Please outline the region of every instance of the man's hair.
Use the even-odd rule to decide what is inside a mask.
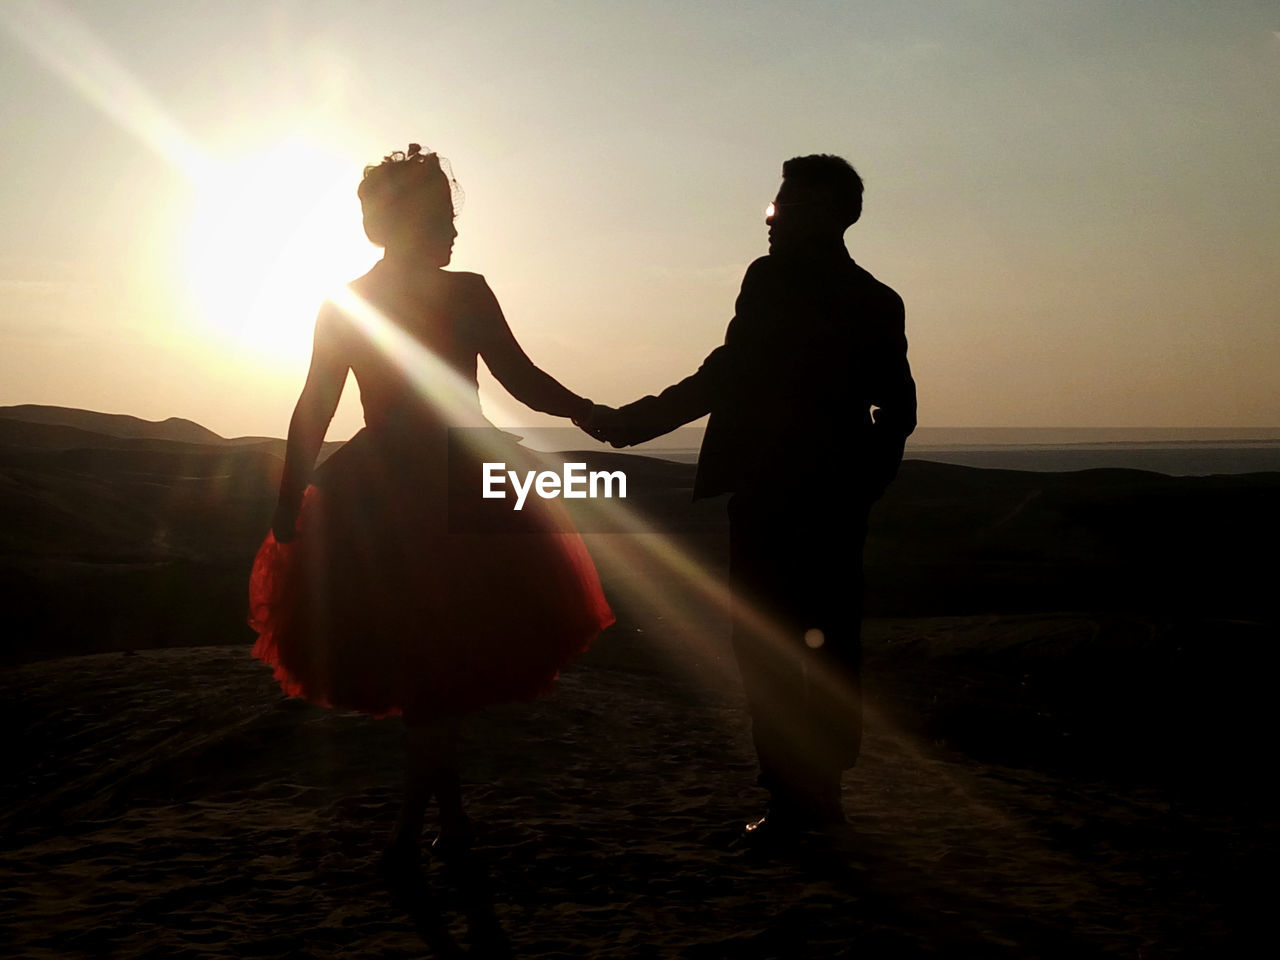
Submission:
[[[835,213],[840,217],[846,228],[860,219],[862,208],[863,181],[851,165],[838,155],[816,154],[789,159],[783,163],[782,178],[799,185],[824,191],[830,198]]]

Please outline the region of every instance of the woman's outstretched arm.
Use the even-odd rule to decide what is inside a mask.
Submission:
[[[494,376],[514,397],[534,410],[577,420],[585,419],[592,412],[593,402],[576,394],[536,366],[519,345],[509,327],[496,298],[482,277],[476,277],[472,306],[477,327],[479,353]]]
[[[342,393],[349,367],[339,330],[342,319],[337,307],[326,301],[317,318],[311,363],[304,386],[290,421],[284,468],[272,530],[277,541],[286,542],[294,538],[298,511],[326,433]]]

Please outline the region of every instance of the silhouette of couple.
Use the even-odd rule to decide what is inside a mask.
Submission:
[[[406,788],[399,818],[384,853],[384,867],[411,866],[417,859],[426,806],[434,794],[441,818],[433,848],[444,857],[464,853],[474,840],[458,786],[458,719],[488,704],[548,693],[559,670],[614,621],[592,562],[557,501],[532,499],[508,532],[454,533],[445,520],[447,456],[484,460],[520,457],[510,438],[495,430],[466,431],[478,439],[462,453],[445,441],[451,426],[484,426],[475,389],[478,357],[513,396],[537,410],[569,418],[594,438],[621,447],[643,442],[710,413],[697,468],[694,498],[730,493],[730,574],[734,594],[733,643],[745,689],[768,810],[745,827],[746,838],[784,840],[843,825],[840,776],[857,758],[861,738],[860,637],[863,550],[869,509],[896,474],[916,412],[915,388],[907,362],[902,299],[850,259],[842,235],[861,216],[862,181],[847,161],[825,154],[787,160],[781,186],[766,212],[770,253],[748,266],[725,339],[690,377],[616,410],[579,396],[536,367],[516,342],[483,276],[442,269],[449,263],[461,193],[445,161],[415,144],[366,169],[359,190],[366,234],[386,255],[337,302],[326,303],[318,316],[311,368],[290,424],[286,461],[274,523],[254,562],[249,619],[259,634],[252,654],[272,666],[284,691],[318,704],[405,719]],[[357,378],[367,426],[317,469],[314,464],[349,370]]]

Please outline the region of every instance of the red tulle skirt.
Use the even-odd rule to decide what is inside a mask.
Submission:
[[[444,507],[446,493],[439,471],[385,457],[359,434],[322,467],[326,480],[306,489],[294,540],[281,544],[269,533],[257,553],[250,579],[250,624],[259,635],[251,654],[271,667],[284,692],[316,704],[380,716],[407,715],[424,718],[463,714],[493,703],[532,699],[550,691],[560,670],[614,620],[590,555],[556,502],[529,502],[530,516],[515,515],[510,529],[450,530]]]

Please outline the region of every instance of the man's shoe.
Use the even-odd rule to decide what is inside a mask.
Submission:
[[[795,842],[804,832],[804,826],[792,816],[770,809],[764,816],[746,824],[742,832],[742,838],[753,845],[768,845]]]

